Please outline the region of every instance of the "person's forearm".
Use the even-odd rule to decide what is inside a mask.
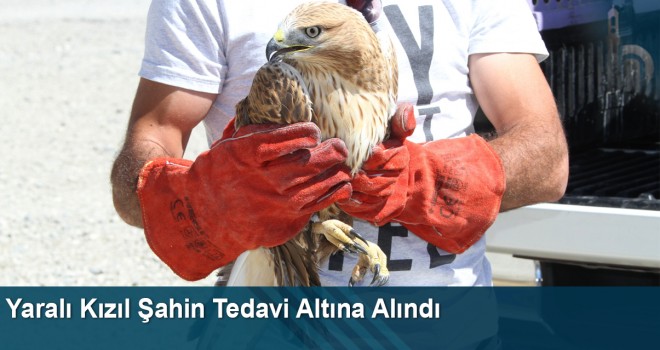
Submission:
[[[143,227],[141,210],[136,191],[139,172],[148,160],[160,157],[170,156],[162,146],[157,143],[152,141],[142,140],[143,141],[126,142],[126,143],[114,162],[111,174],[113,201],[116,210],[120,217],[127,223],[133,226],[139,227]]]
[[[565,192],[568,174],[568,157],[566,140],[558,117],[550,127],[529,122],[519,124],[507,130],[499,132],[499,136],[489,142],[499,155],[503,163],[506,176],[506,190],[503,197],[500,211],[504,211],[541,202],[555,201],[561,198]]]
[[[493,53],[493,54],[472,54],[469,59],[470,79],[475,94],[483,111],[497,131],[497,137],[489,143],[502,159],[506,180],[506,190],[503,197],[500,212],[526,205],[542,202],[558,200],[564,194],[568,173],[568,160],[566,140],[553,96],[535,56],[526,54]]]

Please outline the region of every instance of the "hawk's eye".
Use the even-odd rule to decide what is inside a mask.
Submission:
[[[309,27],[305,29],[305,34],[311,38],[316,38],[321,32],[321,28],[317,26],[312,26],[314,27]]]

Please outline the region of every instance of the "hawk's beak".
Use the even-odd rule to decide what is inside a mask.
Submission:
[[[281,59],[284,54],[291,52],[302,51],[311,48],[310,46],[299,45],[287,46],[283,44],[283,40],[279,31],[274,37],[268,42],[266,50],[266,55],[269,62]]]
[[[279,43],[274,39],[276,38],[272,38],[268,43],[266,49],[266,57],[269,62],[278,56],[277,51],[285,47]]]

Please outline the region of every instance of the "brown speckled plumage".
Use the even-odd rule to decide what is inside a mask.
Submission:
[[[310,2],[297,7],[285,20],[281,27],[300,28],[319,26],[323,28],[325,37],[321,45],[313,49],[285,57],[284,61],[296,68],[302,75],[309,91],[315,113],[315,122],[321,129],[323,138],[338,137],[345,142],[349,150],[348,165],[356,172],[368,156],[373,146],[381,142],[386,137],[388,122],[396,103],[398,74],[396,57],[390,41],[385,44],[390,46],[382,49],[379,39],[360,13],[345,6],[338,6],[334,3],[325,3],[321,4]]]
[[[344,141],[349,151],[347,164],[355,174],[370,154],[372,148],[387,137],[389,118],[394,113],[397,93],[397,62],[391,42],[379,38],[359,12],[343,5],[329,2],[309,2],[299,6],[289,14],[280,26],[282,46],[305,45],[305,49],[289,52],[266,64],[257,72],[249,95],[237,105],[236,126],[259,123],[276,123],[285,124],[302,121],[312,121],[319,126],[323,139],[337,137]],[[271,248],[278,285],[319,285],[318,263],[338,249],[321,236],[312,234],[309,225],[296,238],[279,247]],[[319,220],[338,219],[352,226],[352,218],[333,205],[319,213]],[[304,37],[304,30],[311,27],[321,28],[321,34],[314,38]]]
[[[275,62],[264,65],[256,74],[249,95],[237,104],[235,124],[236,128],[250,124],[269,123],[288,124],[298,122],[308,122],[312,120],[312,105],[300,73],[288,64],[281,62]]]

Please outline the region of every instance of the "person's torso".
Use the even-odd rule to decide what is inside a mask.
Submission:
[[[410,139],[416,142],[463,136],[472,132],[472,124],[477,105],[468,81],[468,43],[470,11],[470,2],[455,1],[449,8],[438,1],[414,1],[398,2],[385,0],[383,4],[383,13],[378,23],[380,29],[389,32],[395,44],[399,65],[399,102],[411,102],[418,107],[417,129]],[[222,17],[224,53],[227,65],[221,92],[205,122],[210,143],[220,137],[227,122],[233,117],[235,104],[247,95],[252,79],[258,68],[266,62],[265,46],[277,29],[278,21],[303,0],[287,0],[278,2],[262,1],[241,2],[231,1],[218,1],[219,11],[227,15]],[[355,228],[370,241],[378,244],[389,257],[388,268],[391,273],[389,285],[491,285],[491,267],[484,255],[486,243],[483,239],[461,255],[450,254],[429,244],[399,225],[388,225],[378,228],[357,220]],[[321,277],[324,285],[346,286],[357,257],[338,253],[322,265]]]

